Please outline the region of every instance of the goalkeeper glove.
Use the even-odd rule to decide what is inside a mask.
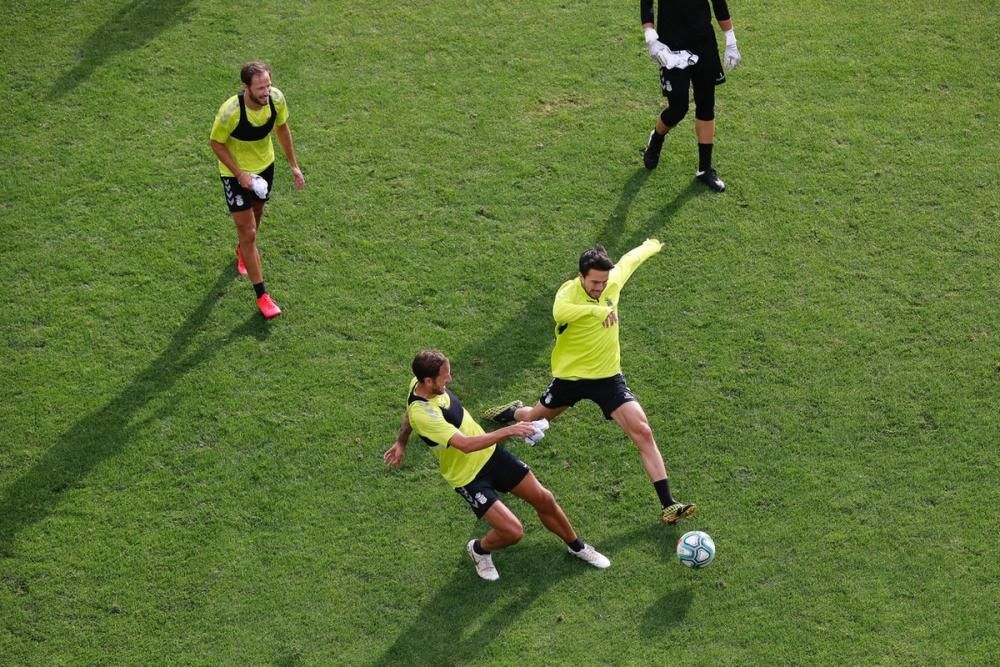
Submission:
[[[726,43],[724,59],[724,64],[727,70],[732,70],[740,64],[741,60],[741,56],[737,46],[734,30],[731,29],[724,32]]]
[[[698,62],[698,56],[686,50],[676,51],[670,50],[667,45],[659,41],[658,34],[652,27],[644,29],[644,36],[651,59],[661,67],[669,69],[683,69]]]

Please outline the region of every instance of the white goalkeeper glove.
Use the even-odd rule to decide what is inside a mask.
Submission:
[[[724,31],[726,43],[724,58],[724,65],[727,70],[732,70],[740,64],[741,60],[741,56],[738,49],[734,30]]]
[[[655,29],[649,27],[644,29],[644,36],[651,59],[659,66],[669,69],[684,69],[690,65],[697,64],[698,56],[686,50],[672,51],[663,43],[659,41],[658,34]]]
[[[545,432],[549,427],[549,421],[545,418],[531,422],[531,423],[535,430],[531,436],[525,438],[526,443],[533,446],[544,437]]]
[[[251,174],[251,185],[252,189],[258,198],[263,200],[267,197],[268,191],[268,185],[266,179],[256,174]]]

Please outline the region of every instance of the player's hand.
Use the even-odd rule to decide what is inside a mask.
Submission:
[[[529,437],[533,435],[535,431],[535,426],[530,422],[517,422],[517,423],[504,427],[505,437]]]
[[[732,70],[740,64],[741,60],[741,56],[737,46],[737,41],[733,30],[729,30],[724,33],[726,38],[726,44],[723,63],[727,70]]]
[[[405,446],[398,442],[395,442],[390,449],[385,452],[383,458],[385,464],[390,467],[394,466],[400,469],[405,453]]]
[[[303,189],[305,184],[305,180],[302,172],[300,168],[296,167],[292,167],[291,169],[293,177],[293,183],[295,190],[299,190]]]
[[[616,312],[612,310],[608,315],[603,322],[603,327],[608,328],[615,325],[617,323],[618,319]]]
[[[252,176],[249,172],[241,171],[237,175],[237,179],[241,187],[242,187],[246,190],[252,190]]]

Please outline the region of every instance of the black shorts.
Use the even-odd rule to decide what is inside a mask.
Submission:
[[[268,185],[268,193],[266,197],[261,199],[251,190],[243,188],[236,177],[220,176],[222,182],[227,203],[230,212],[237,212],[250,209],[254,202],[269,201],[274,175],[274,162],[257,174],[265,179]]]
[[[714,120],[715,86],[725,83],[726,79],[718,51],[713,44],[713,48],[699,51],[700,58],[698,63],[683,69],[660,69],[660,79],[661,91],[672,106],[687,108],[687,104],[689,85],[693,92],[696,118],[700,120]]]
[[[637,400],[627,385],[622,375],[618,374],[609,378],[572,380],[554,378],[540,399],[541,404],[548,408],[556,408],[573,406],[582,399],[588,399],[598,404],[606,419],[612,419],[611,415],[617,408],[626,403]]]
[[[477,517],[481,518],[498,499],[497,492],[507,493],[521,482],[530,471],[530,467],[512,454],[498,446],[494,453],[472,481],[462,487],[458,487],[454,490],[466,500]]]

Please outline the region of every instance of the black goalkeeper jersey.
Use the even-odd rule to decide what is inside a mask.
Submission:
[[[717,21],[728,20],[730,16],[726,0],[658,0],[658,10],[654,21],[654,0],[640,0],[641,22],[654,24],[661,41],[674,50],[684,49],[699,53],[706,49],[716,49],[715,33],[712,24],[712,10]]]

